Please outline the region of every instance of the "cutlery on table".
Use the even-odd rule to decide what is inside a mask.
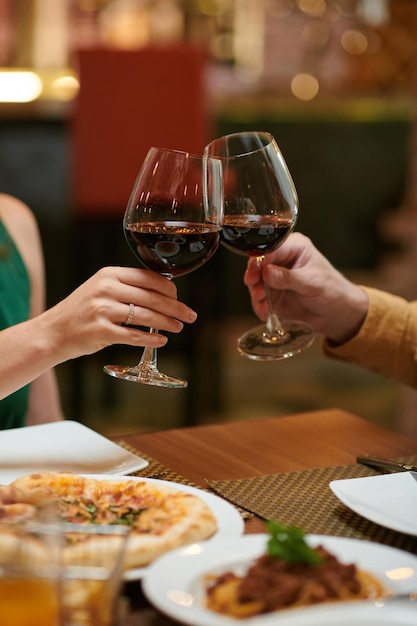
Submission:
[[[380,457],[370,456],[358,456],[356,460],[358,464],[359,463],[369,466],[373,468],[378,468],[390,470],[405,471],[412,471],[417,472],[417,465],[409,463],[405,463],[398,461],[393,460]]]
[[[156,479],[160,479],[164,477],[167,473],[166,471],[162,471],[158,472],[152,473],[146,476],[144,476],[145,478]]]

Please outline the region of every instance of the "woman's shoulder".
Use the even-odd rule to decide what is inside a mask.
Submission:
[[[0,193],[0,218],[23,255],[25,257],[25,250],[30,249],[37,240],[39,235],[37,222],[34,214],[27,204],[15,197],[7,194]]]
[[[29,206],[19,199],[8,194],[0,193],[0,218],[11,233],[13,237],[23,230],[38,228],[37,227],[35,216]]]
[[[37,280],[38,275],[43,272],[43,256],[41,240],[36,218],[34,214],[27,204],[15,197],[7,194],[0,193],[0,218],[19,251],[30,275],[32,283]]]

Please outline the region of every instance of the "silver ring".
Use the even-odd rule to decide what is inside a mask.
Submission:
[[[132,323],[134,316],[135,309],[135,305],[131,303],[129,305],[129,310],[127,318],[125,323],[126,325],[130,325]]]

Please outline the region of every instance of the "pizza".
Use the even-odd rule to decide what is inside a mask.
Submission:
[[[135,478],[123,477],[107,479],[83,476],[67,472],[40,472],[18,478],[8,486],[0,487],[0,521],[4,523],[34,518],[39,510],[45,505],[54,506],[60,520],[81,525],[99,524],[127,526],[130,531],[127,546],[124,567],[128,569],[146,566],[159,556],[174,548],[210,538],[217,530],[217,520],[211,509],[200,496],[168,485],[155,483]],[[65,548],[68,558],[77,551],[80,555],[86,548],[82,541],[68,543]],[[89,537],[90,549],[95,537]]]

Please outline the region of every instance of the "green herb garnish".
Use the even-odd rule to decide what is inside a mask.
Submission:
[[[267,553],[274,558],[278,558],[291,563],[305,563],[311,565],[317,565],[323,560],[316,551],[307,544],[304,538],[306,534],[300,529],[293,526],[288,526],[274,520],[271,520],[266,523],[270,537],[267,544]]]

